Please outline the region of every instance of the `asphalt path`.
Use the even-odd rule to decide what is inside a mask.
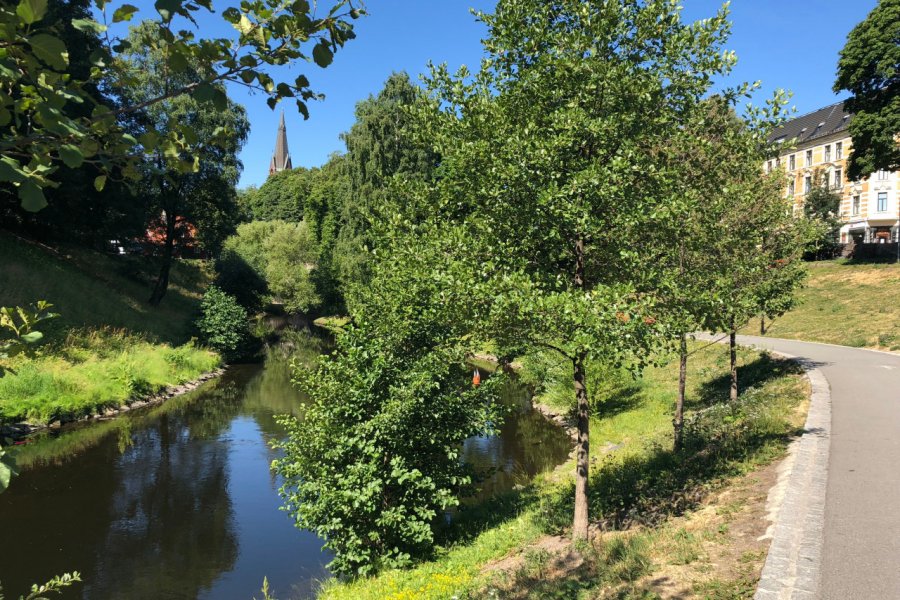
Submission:
[[[738,336],[738,343],[792,355],[811,363],[820,370],[830,385],[832,418],[825,507],[824,537],[818,598],[829,600],[900,600],[900,355],[847,347],[791,340],[751,336]]]

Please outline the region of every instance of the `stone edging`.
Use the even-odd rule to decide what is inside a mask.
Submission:
[[[771,542],[755,595],[753,600],[813,599],[817,597],[821,573],[822,550],[824,539],[824,516],[831,429],[831,399],[829,383],[820,370],[812,363],[788,354],[768,351],[774,355],[795,360],[802,366],[811,387],[810,403],[803,435],[792,443],[789,451],[791,464],[783,496],[777,510]]]
[[[205,373],[193,380],[181,384],[167,386],[160,391],[149,396],[127,399],[126,403],[118,407],[109,407],[101,413],[96,413],[76,419],[54,421],[46,425],[21,422],[3,427],[2,433],[16,440],[26,437],[36,432],[48,429],[57,429],[62,426],[70,423],[83,422],[113,417],[122,413],[148,406],[158,404],[173,397],[181,395],[195,389],[207,381],[220,376],[225,372],[225,368],[219,368],[213,371]]]

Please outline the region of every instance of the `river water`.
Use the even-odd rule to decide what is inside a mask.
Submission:
[[[289,362],[282,356],[273,355],[264,365],[238,365],[194,391],[154,407],[134,411],[115,418],[36,437],[16,452],[21,474],[0,498],[0,581],[8,597],[19,597],[31,584],[68,571],[80,571],[84,583],[69,588],[61,598],[110,599],[249,599],[259,595],[262,578],[266,575],[278,599],[312,597],[319,582],[330,576],[325,567],[331,558],[313,533],[296,529],[280,507],[279,481],[268,468],[276,454],[268,443],[285,435],[274,418],[282,413],[302,416],[304,396],[291,385]],[[527,392],[513,381],[505,388],[504,401],[512,408],[496,437],[467,439],[463,451],[464,459],[492,473],[481,485],[480,497],[506,490],[563,461],[571,447],[567,436],[528,407]],[[316,352],[315,347],[298,349],[307,358]]]

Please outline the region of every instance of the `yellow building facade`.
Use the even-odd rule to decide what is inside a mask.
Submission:
[[[897,242],[900,230],[900,172],[880,171],[861,181],[848,181],[846,177],[846,162],[852,147],[852,141],[847,128],[853,116],[845,112],[841,102],[793,119],[774,132],[772,140],[785,145],[784,151],[765,165],[766,170],[784,169],[787,176],[786,194],[797,208],[801,207],[806,193],[818,182],[825,184],[841,194],[840,216],[843,224],[840,230],[840,242],[846,244]]]

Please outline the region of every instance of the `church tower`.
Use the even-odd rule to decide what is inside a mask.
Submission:
[[[288,149],[288,146],[284,116],[284,111],[282,111],[281,117],[276,139],[275,149],[271,159],[269,170],[269,175],[285,170],[292,170],[292,164]]]

